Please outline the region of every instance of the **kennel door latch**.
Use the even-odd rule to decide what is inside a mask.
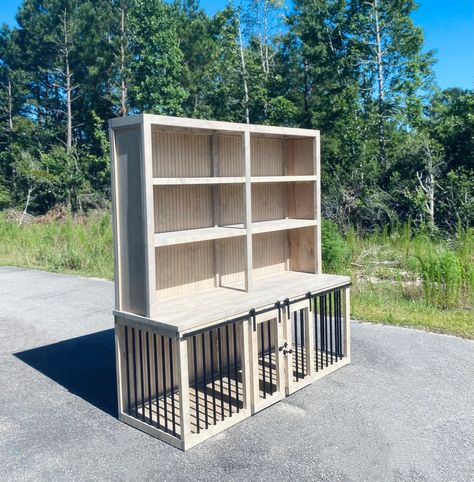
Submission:
[[[281,351],[282,352],[284,356],[288,356],[287,355],[292,353],[294,351],[290,348],[291,349],[287,349],[288,345],[289,344],[285,341],[283,345],[279,347],[279,351]]]

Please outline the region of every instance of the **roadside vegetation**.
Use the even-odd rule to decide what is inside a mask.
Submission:
[[[373,322],[413,327],[443,333],[447,333],[474,339],[474,230],[460,230],[448,239],[422,231],[413,231],[410,224],[362,235],[352,228],[343,236],[332,221],[324,221],[323,226],[323,259],[325,271],[351,275],[353,283],[351,300],[353,318]],[[17,214],[7,211],[0,214],[0,264],[42,269],[113,280],[113,245],[110,213],[102,211],[92,212],[87,216],[72,217],[59,210],[44,216],[30,217],[20,226]]]
[[[7,212],[0,213],[0,264],[42,269],[52,271],[77,274],[92,277],[113,279],[113,243],[110,214],[102,212],[91,213],[87,216],[73,218],[60,212],[36,218],[29,217],[26,223],[19,225],[17,212]]]

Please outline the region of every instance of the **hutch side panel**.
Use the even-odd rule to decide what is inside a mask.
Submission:
[[[119,289],[117,304],[120,309],[140,314],[146,314],[146,284],[147,274],[145,262],[145,234],[144,230],[145,222],[143,218],[142,169],[140,139],[141,134],[139,128],[132,128],[116,129],[114,136],[114,145],[115,157],[114,164],[116,233],[118,248],[117,270]]]

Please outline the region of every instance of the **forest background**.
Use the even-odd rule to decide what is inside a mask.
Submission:
[[[474,337],[473,303],[474,283],[473,251],[474,195],[474,90],[438,87],[433,69],[437,52],[424,49],[423,30],[413,22],[414,0],[295,0],[288,6],[280,0],[245,0],[238,4],[231,3],[209,16],[195,0],[168,2],[153,0],[24,0],[17,11],[15,27],[2,26],[0,37],[0,263],[112,277],[112,245],[110,225],[110,173],[107,119],[143,112],[208,119],[316,128],[322,132],[322,205],[326,271],[350,272],[355,282],[353,310],[359,318],[419,326]]]

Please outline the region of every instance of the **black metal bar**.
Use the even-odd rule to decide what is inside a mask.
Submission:
[[[126,379],[127,401],[127,408],[126,413],[131,416],[131,407],[130,384],[130,377],[129,354],[128,331],[128,326],[124,326],[125,346],[125,351],[126,373]]]
[[[299,381],[299,376],[298,355],[298,331],[297,316],[297,312],[296,310],[293,314],[294,324],[294,336],[295,356],[296,377],[296,381]]]
[[[329,358],[329,354],[328,351],[329,347],[328,332],[329,332],[328,327],[328,305],[327,294],[324,295],[325,311],[324,315],[325,317],[325,350],[326,366],[327,368],[329,364],[328,362]]]
[[[134,398],[135,405],[134,409],[135,413],[135,417],[138,418],[138,408],[137,404],[138,396],[137,375],[136,358],[136,347],[135,332],[135,328],[132,328],[132,346],[133,368],[133,372],[134,390],[134,394],[135,400]]]
[[[155,396],[157,415],[157,426],[159,429],[160,425],[160,420],[159,397],[159,389],[158,366],[157,343],[156,334],[153,334],[154,348],[154,354],[155,376]]]
[[[339,320],[339,290],[334,291],[334,302],[336,309],[336,314],[335,318],[336,326],[336,362],[339,357],[339,361],[341,358],[341,352],[339,348],[340,348],[341,340],[341,334]]]
[[[270,396],[273,392],[273,378],[272,357],[272,350],[271,329],[271,320],[268,320],[267,323],[268,344],[268,348],[269,370],[269,385],[270,391],[269,389]]]
[[[261,350],[261,355],[260,355],[262,362],[262,377],[263,395],[264,400],[266,397],[266,379],[265,358],[265,350],[264,329],[264,325],[263,321],[260,325]]]
[[[213,331],[211,330],[209,331],[210,341],[210,357],[211,371],[212,395],[213,413],[214,425],[215,425],[217,421],[216,416],[216,407],[215,384],[215,380],[214,376],[215,372],[214,357]]]
[[[197,357],[197,351],[196,336],[193,336],[192,340],[193,354],[193,369],[194,379],[195,401],[195,407],[196,419],[197,433],[200,433],[200,415],[199,410],[198,387],[198,380]]]
[[[330,363],[333,364],[333,297],[333,293],[329,293],[328,298],[329,296],[329,330],[330,336],[329,334],[330,348]]]
[[[343,347],[343,341],[345,334],[343,330],[343,308],[342,299],[343,301],[342,294],[342,290],[339,290],[339,319],[340,341],[339,350],[340,354],[340,358],[341,360],[344,356]]]
[[[224,419],[224,398],[223,381],[223,377],[222,354],[222,345],[221,332],[221,328],[218,328],[217,333],[218,331],[218,359],[219,367],[220,389],[220,393],[221,413],[221,417],[223,421]]]
[[[324,295],[319,297],[320,309],[320,317],[319,321],[320,327],[320,343],[321,363],[321,370],[323,370],[324,366],[324,362],[323,358],[324,354]]]
[[[239,403],[239,395],[238,378],[237,347],[236,323],[235,322],[232,324],[233,328],[233,335],[234,357],[234,366],[235,382],[236,398],[236,402],[237,412],[238,414],[240,410]]]
[[[140,373],[141,393],[142,415],[142,420],[145,421],[145,400],[144,381],[144,377],[143,356],[142,335],[142,332],[143,331],[139,330],[139,347],[140,365],[139,363],[140,369]]]
[[[207,389],[207,369],[206,362],[205,339],[205,333],[201,333],[202,351],[203,373],[203,377],[204,391],[203,389],[204,396],[205,416],[205,420],[206,428],[207,430],[209,424],[208,421],[208,412]]]
[[[153,425],[152,408],[151,382],[150,356],[149,339],[149,334],[147,330],[145,333],[146,348],[147,364],[147,375],[148,391],[148,395],[149,415],[150,425]]]
[[[169,337],[169,351],[170,373],[170,386],[171,394],[172,416],[172,429],[173,435],[176,435],[176,429],[175,424],[176,426],[175,411],[175,401],[174,378],[174,366],[173,347],[173,343],[172,345],[173,340]]]
[[[166,362],[165,347],[165,343],[164,336],[161,336],[162,368],[162,377],[163,393],[164,407],[165,429],[167,432],[168,428],[168,409],[167,398],[166,375]]]
[[[313,312],[314,318],[314,328],[315,344],[314,348],[315,358],[315,368],[317,373],[318,371],[318,367],[319,363],[318,358],[318,318],[317,301],[317,297],[314,297],[313,302],[314,300],[314,308]]]
[[[228,381],[227,379],[228,391],[228,406],[229,416],[231,417],[233,412],[231,403],[232,399],[231,388],[231,377],[230,354],[230,350],[229,329],[229,325],[225,325],[226,347],[226,355],[227,371],[227,375]]]
[[[305,338],[304,321],[305,323],[304,316],[304,309],[300,309],[300,330],[301,352],[301,364],[302,368],[301,377],[304,378],[305,376],[305,349],[304,351],[305,343]]]

